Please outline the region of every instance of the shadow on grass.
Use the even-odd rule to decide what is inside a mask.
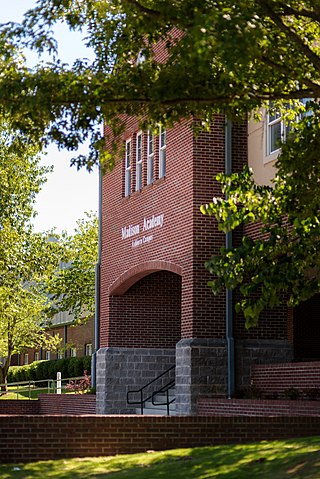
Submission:
[[[0,479],[6,479],[51,479],[108,479],[111,475],[113,479],[208,479],[212,478],[235,479],[252,479],[256,478],[271,479],[320,479],[320,438],[305,438],[307,439],[276,442],[264,442],[252,444],[208,447],[204,448],[182,449],[168,451],[110,457],[71,459],[41,462],[17,466],[0,466]]]

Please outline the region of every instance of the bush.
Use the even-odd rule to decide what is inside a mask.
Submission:
[[[85,357],[80,357],[66,358],[55,360],[49,360],[35,361],[29,365],[19,366],[11,366],[8,375],[8,382],[35,381],[39,381],[49,379],[56,379],[57,372],[61,372],[63,378],[83,376],[83,371],[86,370],[90,376],[91,372],[91,356],[87,356]]]

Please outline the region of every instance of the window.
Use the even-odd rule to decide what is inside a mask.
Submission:
[[[87,356],[91,356],[92,354],[92,344],[90,343],[86,344],[85,345],[85,355]]]
[[[45,359],[48,360],[50,360],[51,355],[50,351],[46,351],[45,355]]]
[[[24,355],[24,364],[27,365],[29,364],[29,355],[30,354],[26,353]]]
[[[39,352],[35,352],[34,355],[34,361],[38,361],[39,359]]]
[[[63,359],[64,355],[63,351],[59,350],[57,354],[57,358],[59,359]]]
[[[282,118],[279,112],[273,111],[275,112],[269,112],[267,116],[267,154],[269,155],[279,150],[281,141],[285,141],[285,123]]]
[[[149,130],[148,132],[148,136],[147,145],[148,145],[147,150],[147,183],[148,185],[153,183],[154,179],[154,134],[153,132]]]
[[[126,142],[125,155],[125,197],[130,196],[131,192],[131,140],[127,140]]]
[[[140,191],[142,187],[142,132],[139,132],[136,136],[136,191]]]
[[[70,348],[70,357],[76,357],[77,355],[77,350],[74,346],[73,348]]]
[[[159,137],[159,178],[161,178],[165,177],[166,173],[166,129],[160,126]]]
[[[290,122],[286,122],[283,118],[280,113],[274,110],[269,112],[267,116],[267,155],[270,155],[280,150],[280,143],[286,141],[288,134],[290,130]],[[310,110],[301,114],[296,118],[296,122],[297,121],[305,116],[312,114]],[[310,99],[303,99],[299,101],[305,106]],[[271,110],[273,105],[271,101],[270,106]],[[289,104],[287,108],[290,108]]]

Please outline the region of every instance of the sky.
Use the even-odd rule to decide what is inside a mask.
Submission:
[[[34,221],[34,227],[36,231],[45,231],[54,228],[59,232],[64,230],[71,234],[76,226],[76,221],[85,217],[85,212],[97,211],[98,205],[98,173],[96,169],[90,174],[84,169],[77,171],[76,167],[70,167],[70,161],[72,157],[77,156],[77,152],[58,151],[58,149],[52,144],[42,158],[42,165],[53,165],[54,169],[53,173],[48,174],[47,181],[38,195],[35,209],[39,212]],[[61,26],[56,29],[57,38],[60,44],[59,55],[63,61],[71,64],[76,58],[85,57],[90,58],[91,52],[87,50],[81,41],[81,37],[75,33],[70,33],[65,27]],[[32,0],[0,0],[0,23],[11,21],[19,22],[26,10],[35,6],[36,2]],[[38,61],[35,55],[30,54],[26,55],[31,66]],[[83,147],[78,153],[85,153],[87,148]]]

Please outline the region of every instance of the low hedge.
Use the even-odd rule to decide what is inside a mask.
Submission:
[[[62,378],[66,378],[82,376],[85,370],[86,370],[89,375],[91,374],[91,356],[85,356],[83,357],[74,357],[55,360],[49,360],[35,361],[29,365],[17,366],[11,366],[8,375],[8,381],[9,383],[25,381],[34,381],[50,379],[56,379],[57,372],[61,372]]]

